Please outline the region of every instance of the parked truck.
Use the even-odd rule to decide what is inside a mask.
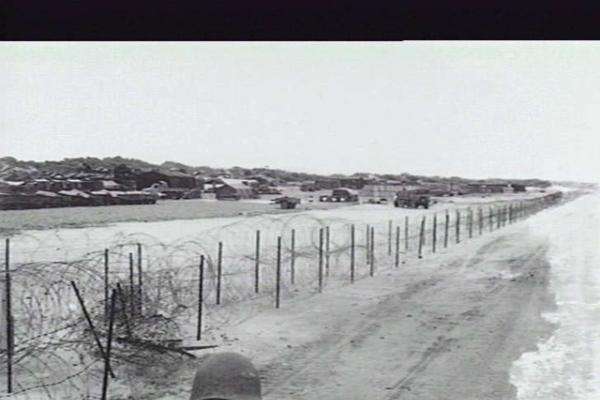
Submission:
[[[359,199],[358,194],[355,190],[347,188],[340,188],[336,189],[333,189],[331,195],[326,195],[320,196],[319,200],[322,202],[357,202]]]
[[[418,208],[422,206],[423,208],[428,209],[432,202],[431,198],[428,194],[422,193],[418,191],[405,191],[398,191],[394,197],[394,207],[413,208]]]

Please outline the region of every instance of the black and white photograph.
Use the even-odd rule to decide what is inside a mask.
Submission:
[[[600,400],[600,43],[571,41],[234,41],[4,41],[0,47],[0,400]]]

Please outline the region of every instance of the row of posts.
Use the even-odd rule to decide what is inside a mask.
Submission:
[[[7,371],[7,393],[13,393],[12,371],[14,348],[14,323],[11,300],[10,239],[6,239],[5,250],[5,300]],[[119,282],[115,289],[111,289],[109,278],[109,252],[107,248],[104,252],[104,292],[105,318],[109,326],[109,336],[112,335],[114,311],[116,298],[120,300],[121,309],[128,334],[131,333],[131,322],[127,316],[127,300]],[[523,218],[544,208],[546,204],[541,202],[531,202],[505,206],[494,209],[490,206],[487,218],[490,232],[494,230],[494,219],[497,229]],[[129,308],[131,318],[143,313],[142,246],[137,244],[137,271],[136,271],[133,253],[129,253]],[[319,228],[318,257],[318,293],[323,291],[324,276],[329,276],[330,268],[330,227]],[[388,221],[387,254],[391,256],[394,249],[394,266],[399,268],[401,248],[401,225],[396,226],[394,239],[393,222]],[[197,341],[201,340],[204,297],[204,272],[205,256],[201,254],[198,272],[198,290]],[[369,276],[375,276],[375,227],[367,225],[365,235],[365,261],[369,268]],[[275,294],[275,307],[280,308],[281,284],[281,250],[282,238],[278,235],[277,240]],[[350,225],[350,267],[349,277],[350,283],[354,283],[356,275],[356,225]],[[223,243],[219,241],[217,255],[217,273],[215,301],[217,305],[221,304]],[[254,292],[259,294],[261,235],[257,229],[255,240]],[[296,231],[292,228],[291,232],[290,283],[295,284],[296,242]],[[422,258],[426,239],[426,216],[422,216],[420,223],[418,239],[418,259]],[[438,235],[438,215],[434,214],[432,220],[431,248],[433,253],[437,251]],[[114,376],[109,364],[110,340],[105,351],[100,343],[99,338],[95,334],[95,339],[106,362],[105,374]],[[467,238],[472,238],[474,229],[474,214],[472,209],[468,209],[466,217]],[[449,240],[450,214],[446,209],[444,220],[443,247],[447,249]],[[92,330],[95,333],[92,321],[86,309],[75,282],[70,282]],[[461,236],[461,211],[456,209],[455,241],[460,244]],[[405,215],[404,224],[404,253],[409,251],[409,218]],[[483,208],[478,208],[478,234],[483,235],[485,217]],[[106,398],[106,388],[103,387],[103,398]],[[135,279],[137,273],[137,286]]]

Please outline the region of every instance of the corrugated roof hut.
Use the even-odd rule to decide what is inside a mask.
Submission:
[[[216,185],[214,190],[216,198],[220,200],[227,199],[232,199],[236,200],[245,199],[255,199],[259,197],[254,188],[249,185],[245,181],[232,179],[224,179],[220,179],[223,183]]]

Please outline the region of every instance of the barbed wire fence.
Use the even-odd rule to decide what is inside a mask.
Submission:
[[[203,339],[196,343],[197,338],[232,322],[240,314],[230,311],[235,307],[244,307],[252,302],[262,306],[285,307],[285,301],[299,295],[316,293],[367,278],[385,269],[396,268],[412,259],[422,258],[526,218],[546,208],[573,199],[574,195],[549,194],[539,198],[499,202],[436,212],[429,210],[409,218],[358,225],[347,220],[295,215],[288,218],[265,216],[247,223],[237,223],[205,230],[185,241],[169,244],[147,235],[116,236],[107,248],[84,253],[69,261],[34,261],[42,252],[43,243],[29,256],[11,264],[9,239],[5,245],[5,270],[0,281],[2,296],[0,344],[0,380],[4,381],[1,398],[28,399],[63,399],[102,398],[107,395],[100,378],[106,368],[118,380],[123,370],[140,372],[147,365],[159,365],[162,371],[169,371],[186,359],[195,357],[191,351],[202,348]],[[116,296],[113,314],[109,306],[113,290]],[[111,314],[114,321],[114,332],[110,332]]]

